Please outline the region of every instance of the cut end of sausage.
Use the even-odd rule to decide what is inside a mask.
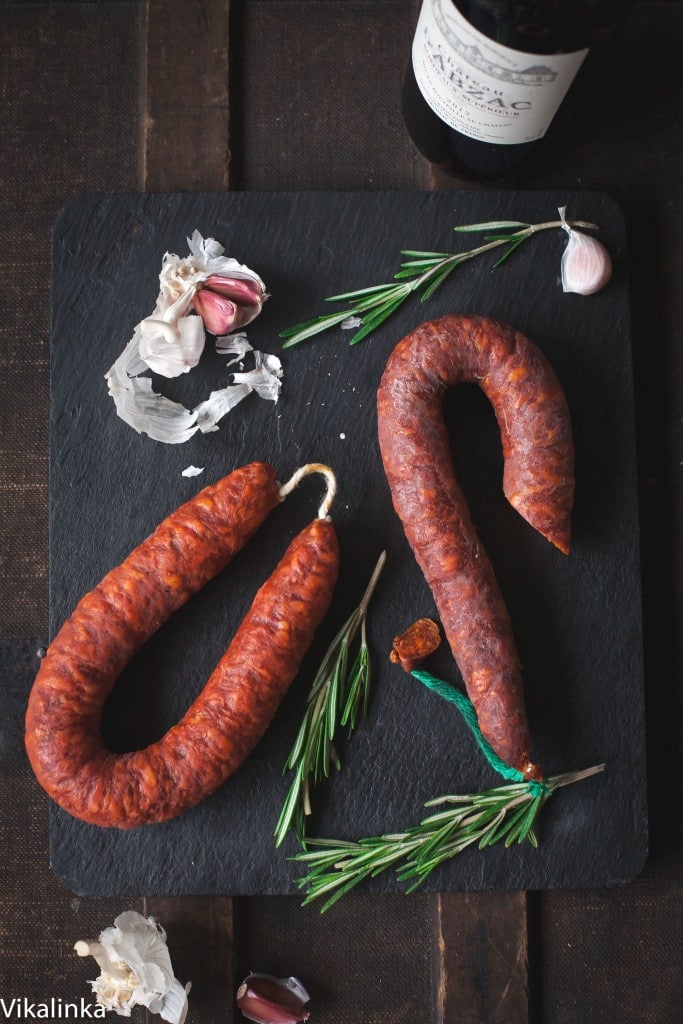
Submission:
[[[441,645],[441,637],[438,625],[430,619],[422,618],[411,625],[401,636],[394,638],[393,646],[389,660],[394,664],[400,664],[403,669],[409,673],[420,664]]]

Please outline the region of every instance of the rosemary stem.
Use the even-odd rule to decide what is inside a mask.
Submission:
[[[360,603],[359,607],[360,617],[361,621],[365,619],[368,606],[386,562],[386,551],[382,551],[379,557]],[[354,637],[358,627],[357,625],[354,631]]]
[[[598,230],[598,226],[589,222],[567,220],[565,221],[560,220],[558,221],[552,221],[531,225],[522,232],[516,234],[521,234],[530,235],[545,230],[564,226],[586,228]]]
[[[293,746],[285,763],[285,769],[295,772],[275,829],[275,845],[280,846],[290,828],[294,828],[303,845],[304,839],[305,819],[312,814],[312,787],[329,776],[332,767],[339,769],[341,765],[334,743],[335,733],[340,724],[349,726],[349,735],[355,728],[359,715],[367,713],[370,682],[370,664],[366,633],[366,620],[369,603],[386,560],[386,553],[382,551],[360,602],[330,644],[312,683],[307,699],[307,706]],[[354,658],[351,645],[360,628],[361,632],[360,648]]]
[[[606,769],[606,764],[603,763],[586,769],[552,776],[545,780],[550,789],[554,790],[577,782],[602,772]]]
[[[312,809],[310,798],[310,790],[308,777],[305,777],[302,786],[302,790],[304,814],[307,816],[311,815]]]
[[[510,234],[504,238],[496,239],[466,252],[450,255],[435,266],[430,268],[412,282],[412,290],[416,290],[437,273],[442,271],[451,263],[463,262],[512,242],[524,240],[539,232],[560,227],[564,227],[565,223],[570,227],[597,228],[597,225],[581,221],[567,221],[555,220],[527,226]]]

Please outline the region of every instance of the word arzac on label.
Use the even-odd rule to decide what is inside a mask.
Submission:
[[[441,51],[438,47],[430,47],[430,56],[434,66],[438,68],[441,74],[451,85],[473,100],[479,100],[498,112],[528,110],[533,106],[530,100],[510,100],[505,98],[500,91],[493,92],[473,79],[459,66],[450,66],[451,62]]]

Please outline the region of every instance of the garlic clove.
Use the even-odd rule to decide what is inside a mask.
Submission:
[[[194,305],[197,312],[201,315],[208,330],[218,335],[243,327],[256,318],[261,312],[264,296],[259,284],[254,281],[212,275],[206,281],[204,287],[198,290],[194,297]]]
[[[236,996],[237,1004],[244,1016],[258,1024],[298,1024],[307,1020],[310,1015],[305,1006],[309,1000],[308,994],[301,983],[296,978],[280,979],[264,974],[251,974],[241,983]]]
[[[195,309],[202,319],[207,329],[214,334],[224,334],[238,326],[239,309],[237,305],[228,298],[206,289],[202,289],[194,296],[194,305]]]
[[[258,305],[260,311],[264,298],[264,292],[259,282],[253,280],[228,277],[220,275],[211,275],[205,280],[204,287],[230,298],[237,302],[247,305]]]
[[[606,286],[612,276],[612,260],[605,246],[594,237],[575,230],[566,221],[566,206],[558,209],[561,219],[562,225],[568,236],[567,244],[561,260],[561,279],[564,292],[585,295],[594,294]]]

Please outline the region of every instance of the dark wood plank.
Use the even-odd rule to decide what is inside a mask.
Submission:
[[[144,191],[225,190],[229,182],[229,104],[228,79],[229,0],[204,0],[189,4],[184,0],[145,0],[145,84],[142,130],[142,187]]]
[[[251,971],[262,971],[279,977],[298,976],[311,995],[311,1020],[325,1024],[347,1024],[366,1021],[375,1024],[414,1024],[431,1022],[431,899],[414,895],[397,897],[351,893],[322,916],[317,905],[302,908],[298,897],[257,897],[236,900],[237,982]]]
[[[123,191],[137,188],[137,148],[129,142],[138,135],[139,78],[137,57],[139,44],[138,5],[134,3],[60,5],[36,3],[28,5],[3,5],[0,38],[3,100],[0,121],[3,143],[0,150],[0,238],[2,242],[0,312],[0,371],[3,392],[0,432],[0,492],[3,510],[0,520],[0,581],[3,597],[0,638],[46,636],[47,616],[47,457],[50,246],[50,227],[61,206],[72,196],[89,191]]]
[[[152,916],[161,923],[167,932],[175,975],[183,983],[191,982],[189,1019],[195,1024],[213,1024],[218,1021],[228,1023],[232,1018],[235,990],[233,924],[233,903],[232,899],[195,897],[169,898],[156,897],[143,899],[144,913]],[[149,1022],[157,1022],[159,1018],[149,1014]]]
[[[406,0],[344,0],[340,2],[282,0],[275,3],[258,0],[241,5],[233,47],[240,55],[240,74],[235,83],[236,121],[233,154],[236,166],[234,186],[251,189],[393,189],[427,187],[427,171],[404,129],[400,101],[401,85],[410,50],[413,14]]]
[[[534,971],[534,1002],[539,1020],[560,1024],[608,1024],[617,1020],[622,1024],[660,1024],[678,1019],[683,1001],[683,981],[681,974],[680,922],[682,914],[680,849],[673,848],[627,887],[590,892],[544,893],[539,907],[538,940],[543,952],[539,971]]]
[[[526,897],[525,893],[480,893],[476,894],[441,894],[434,898],[435,926],[434,956],[435,960],[434,1023],[439,1024],[526,1024],[529,1018],[527,960]]]

